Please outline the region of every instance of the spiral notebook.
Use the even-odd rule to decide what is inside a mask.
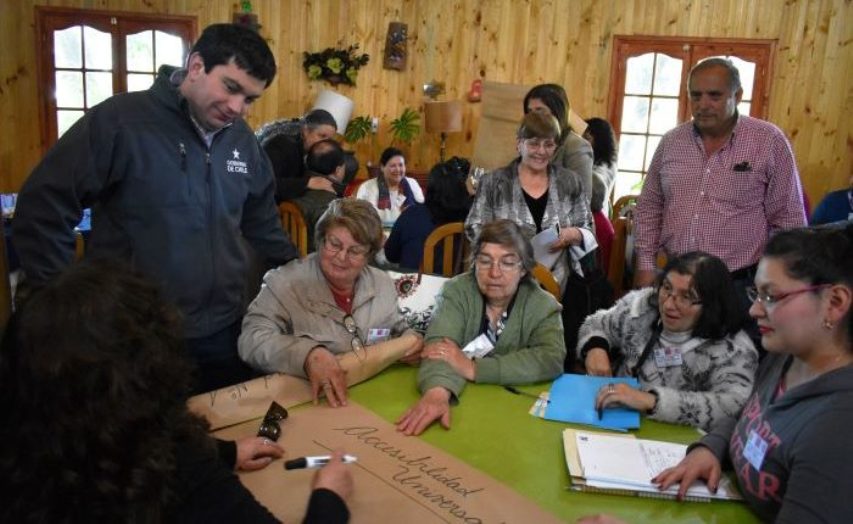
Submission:
[[[653,498],[674,499],[679,488],[675,486],[662,492],[649,480],[666,468],[676,465],[684,456],[687,446],[668,442],[639,439],[630,434],[618,435],[609,433],[575,430],[570,428],[563,431],[563,441],[566,460],[572,483],[571,490],[588,491]],[[698,481],[688,490],[685,500],[708,502],[712,500],[743,500],[728,477],[722,477],[716,494],[710,492],[704,482]]]

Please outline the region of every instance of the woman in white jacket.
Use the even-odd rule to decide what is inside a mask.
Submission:
[[[654,287],[631,292],[609,309],[599,311],[587,317],[579,332],[578,354],[589,374],[603,376],[635,376],[640,382],[640,390],[624,384],[613,384],[603,387],[596,400],[596,408],[627,406],[640,410],[653,419],[708,429],[721,420],[738,416],[752,388],[758,357],[753,344],[742,328],[746,318],[739,306],[728,270],[719,258],[700,252],[691,252],[670,260]]]

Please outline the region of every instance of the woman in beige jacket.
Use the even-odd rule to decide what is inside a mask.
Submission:
[[[336,356],[351,352],[361,359],[365,357],[365,346],[384,341],[411,331],[397,308],[397,297],[393,281],[385,272],[368,266],[368,262],[381,247],[383,240],[381,222],[376,211],[369,202],[355,199],[339,199],[332,202],[316,226],[316,252],[271,271],[264,277],[264,285],[250,306],[243,322],[239,345],[240,357],[251,366],[265,372],[281,372],[310,379],[316,401],[321,390],[332,407],[346,404],[347,390],[345,373],[338,363]],[[404,355],[403,361],[418,361],[422,342],[418,336]]]

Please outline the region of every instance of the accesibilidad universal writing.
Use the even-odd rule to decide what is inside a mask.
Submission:
[[[615,435],[566,429],[563,435],[566,458],[574,489],[586,491],[595,491],[655,498],[674,498],[677,492],[677,486],[661,492],[650,480],[666,468],[674,466],[684,457],[687,445],[635,438],[631,435]],[[717,493],[710,492],[704,482],[698,480],[688,490],[686,500],[709,501],[713,499],[730,500],[741,500],[740,496],[728,478],[724,477],[720,482]]]

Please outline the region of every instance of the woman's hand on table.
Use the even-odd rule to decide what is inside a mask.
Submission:
[[[593,376],[612,376],[612,371],[609,356],[605,349],[598,347],[594,347],[589,350],[584,361],[584,364],[587,374]]]
[[[427,344],[423,350],[423,358],[433,360],[443,360],[461,376],[470,382],[475,379],[476,368],[473,360],[469,359],[463,352],[456,342],[446,337],[439,340]]]
[[[305,362],[306,373],[311,383],[314,404],[318,404],[320,392],[324,393],[328,402],[331,407],[345,406],[347,402],[347,394],[346,373],[340,366],[336,358],[329,350],[322,346],[317,346],[310,351]]]
[[[571,247],[571,246],[581,244],[583,241],[583,236],[579,229],[575,227],[566,227],[560,229],[559,238],[549,246],[549,251],[554,252]]]
[[[663,471],[651,480],[662,492],[675,483],[680,483],[677,496],[678,500],[682,500],[690,486],[698,479],[706,481],[709,490],[714,493],[717,491],[721,475],[721,463],[707,447],[699,446],[690,451],[678,465]]]
[[[445,429],[450,429],[450,407],[449,402],[451,393],[443,387],[438,386],[427,390],[417,404],[409,409],[396,421],[397,429],[406,435],[419,435],[437,419]]]
[[[264,468],[275,459],[282,457],[284,453],[284,449],[276,443],[266,438],[254,436],[240,439],[235,442],[236,446],[236,458],[235,469],[239,470],[248,471],[258,470]]]
[[[632,408],[644,413],[651,411],[655,406],[657,401],[657,397],[651,393],[636,389],[624,383],[612,383],[602,387],[598,393],[595,402],[596,409],[604,409],[610,407],[627,407]]]
[[[423,337],[417,334],[416,339],[399,360],[400,362],[411,365],[417,365],[420,361],[422,357],[422,351],[424,347],[423,341]]]
[[[328,464],[316,472],[312,481],[312,489],[327,489],[335,493],[346,501],[352,493],[354,487],[352,475],[349,468],[343,463],[343,450],[334,451]]]

